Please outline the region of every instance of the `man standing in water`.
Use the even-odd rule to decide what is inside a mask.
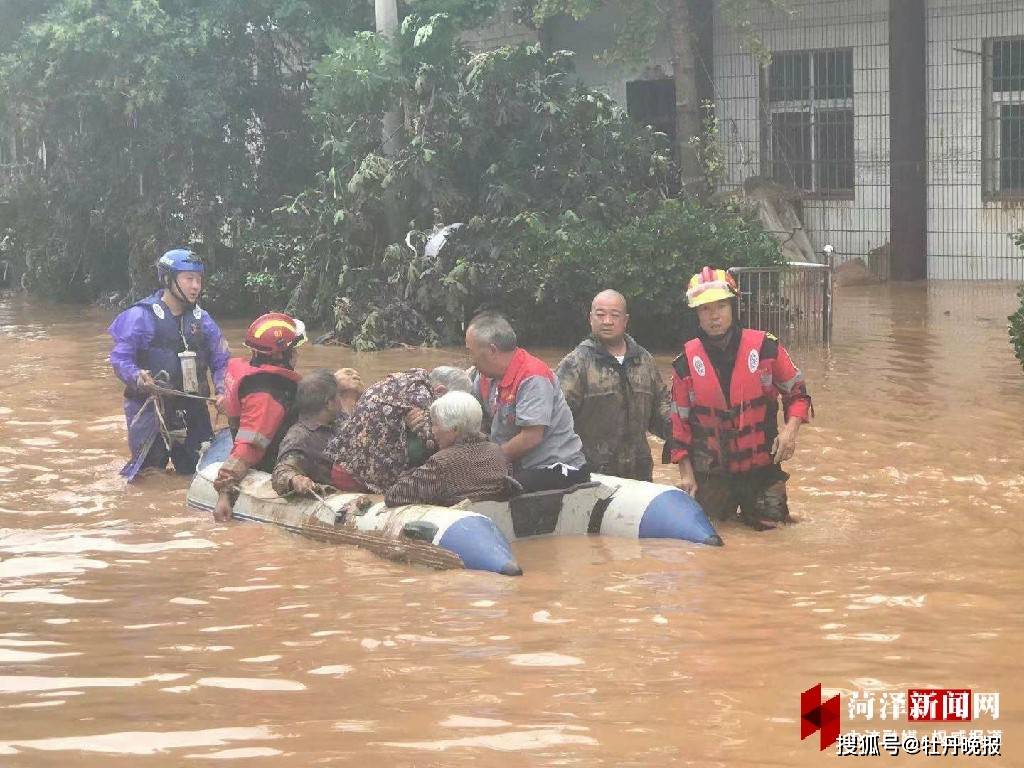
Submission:
[[[125,384],[124,410],[128,426],[129,447],[135,460],[121,472],[130,479],[141,469],[149,467],[165,469],[169,457],[178,473],[191,474],[195,471],[200,445],[213,436],[207,403],[202,398],[210,395],[208,376],[212,373],[214,392],[219,396],[224,392],[224,378],[230,354],[228,345],[216,323],[197,303],[202,290],[204,265],[193,252],[182,249],[167,251],[157,262],[157,274],[162,288],[118,315],[108,329],[115,343],[109,358],[114,371]],[[191,394],[194,398],[163,396],[154,399],[144,412],[140,412],[158,386]],[[161,410],[167,433],[161,438],[158,406]],[[165,441],[170,436],[170,451]]]
[[[726,270],[705,267],[690,280],[686,296],[690,307],[696,309],[700,329],[697,337],[685,343],[683,352],[673,363],[671,420],[672,432],[671,461],[679,466],[679,487],[696,498],[709,516],[721,520],[733,516],[739,506],[741,521],[759,531],[790,520],[785,486],[789,476],[779,466],[794,454],[799,426],[810,419],[811,402],[800,371],[794,366],[787,351],[772,334],[739,327],[735,320],[738,288]],[[785,424],[780,432],[777,422],[778,401],[781,396]]]
[[[651,354],[626,333],[629,316],[625,298],[615,290],[605,290],[593,298],[589,319],[592,333],[561,361],[556,371],[562,391],[574,417],[575,430],[580,437],[588,464],[592,471],[646,481],[652,481],[653,462],[647,436],[648,430],[665,440],[669,435],[669,392]]]

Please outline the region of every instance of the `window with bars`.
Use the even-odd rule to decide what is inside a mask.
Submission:
[[[847,49],[775,53],[762,78],[765,110],[763,147],[769,175],[776,181],[817,195],[852,198],[854,194],[854,99],[852,50]]]
[[[639,123],[650,126],[656,130],[666,134],[674,152],[676,132],[676,98],[675,81],[671,77],[626,82],[626,95],[627,113]]]
[[[987,40],[985,45],[984,112],[984,159],[983,176],[986,194],[991,197],[1024,197],[1024,38]]]

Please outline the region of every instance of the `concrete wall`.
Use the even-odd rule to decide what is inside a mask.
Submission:
[[[507,45],[517,45],[523,43],[537,43],[537,32],[514,21],[510,8],[504,8],[488,25],[463,34],[462,39],[466,46],[477,51],[486,51]]]
[[[610,96],[625,108],[626,104],[626,82],[648,78],[660,68],[661,76],[672,77],[669,42],[659,37],[648,61],[642,64],[610,64],[601,57],[613,44],[615,39],[614,29],[625,21],[616,8],[605,6],[580,21],[565,17],[553,20],[546,29],[546,43],[553,48],[570,50],[575,53],[575,65],[580,78],[585,84]]]
[[[928,220],[928,277],[936,278],[1024,280],[1024,254],[1012,244],[1009,235],[1024,226],[1024,200],[987,200],[983,194],[982,163],[984,44],[990,38],[1024,36],[1024,2],[1020,0],[927,0]],[[764,14],[753,21],[767,50],[775,52],[845,48],[853,50],[855,187],[853,200],[805,199],[804,224],[815,247],[833,243],[839,260],[860,256],[889,243],[890,231],[890,137],[888,0],[790,0],[790,14]],[[762,175],[760,61],[746,48],[745,41],[716,14],[713,63],[715,95],[720,124],[720,144],[727,165],[723,189],[738,189],[748,177]],[[668,41],[659,40],[648,62],[642,65],[610,65],[601,59],[623,17],[608,6],[579,22],[568,18],[553,21],[546,31],[546,45],[574,51],[580,79],[626,106],[626,82],[651,76],[659,68],[668,77],[672,71]],[[536,34],[513,23],[508,15],[492,27],[474,34],[473,44],[479,48],[536,40]]]
[[[865,254],[889,241],[889,101],[887,0],[792,0],[792,14],[765,14],[754,20],[763,44],[771,52],[844,48],[852,48],[854,71],[854,123],[855,191],[853,200],[806,199],[804,203],[805,225],[816,249],[829,242],[836,248],[837,260]],[[761,175],[761,136],[760,63],[747,48],[743,38],[727,26],[716,13],[714,48],[714,75],[721,144],[727,167],[724,189],[738,189],[746,178]]]
[[[1009,234],[1024,226],[1024,201],[984,200],[982,180],[982,141],[985,62],[982,55],[986,39],[1024,35],[1024,3],[1004,0],[929,0],[927,7],[928,152],[929,160],[928,230],[928,274],[930,278],[995,279],[1024,279],[1024,254],[1012,244]]]

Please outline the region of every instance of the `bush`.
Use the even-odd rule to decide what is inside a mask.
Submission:
[[[655,344],[677,338],[684,283],[698,266],[778,263],[779,248],[744,209],[669,198],[674,172],[665,136],[635,124],[608,97],[577,85],[572,74],[571,56],[564,52],[548,55],[537,46],[510,47],[475,55],[460,46],[444,16],[425,20],[406,19],[398,55],[387,52],[375,35],[363,34],[347,42],[318,66],[314,102],[325,133],[325,166],[316,183],[288,206],[294,229],[311,233],[305,252],[305,276],[290,304],[295,311],[319,317],[333,303],[337,336],[365,350],[398,343],[458,342],[464,321],[479,308],[500,309],[514,318],[525,340],[574,341],[585,328],[585,309],[595,292],[611,285],[631,297],[634,328]],[[395,155],[380,154],[381,110],[400,95],[411,128]],[[420,246],[437,224],[465,222],[436,258],[406,245],[406,237]]]
[[[1024,368],[1024,286],[1021,286],[1018,291],[1018,298],[1020,299],[1021,305],[1017,311],[1009,317],[1009,331],[1010,341],[1016,357]]]

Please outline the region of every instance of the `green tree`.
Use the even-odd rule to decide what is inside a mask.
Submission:
[[[640,321],[674,339],[684,280],[703,261],[776,263],[779,249],[742,211],[668,199],[673,169],[664,136],[633,123],[610,98],[579,85],[566,52],[547,54],[538,46],[509,47],[475,55],[458,44],[458,27],[443,15],[406,17],[396,51],[370,32],[346,40],[316,67],[313,108],[324,133],[324,166],[315,184],[287,206],[296,246],[291,264],[303,272],[289,303],[325,321],[332,313],[338,335],[364,349],[395,342],[418,343],[457,339],[463,320],[480,307],[500,308],[514,316],[526,337],[565,340],[579,334],[580,308],[596,290],[614,282],[652,300],[641,302]],[[406,107],[407,134],[396,155],[386,157],[380,152],[381,114],[398,98]],[[413,230],[410,241],[419,244],[438,223],[466,223],[436,258],[406,244],[406,230]]]
[[[265,224],[283,194],[301,190],[316,169],[318,141],[307,113],[309,64],[328,48],[328,37],[371,24],[368,8],[360,2],[241,0],[196,3],[191,0],[52,0],[29,12],[22,3],[16,30],[0,39],[0,102],[27,140],[26,156],[40,159],[42,169],[14,190],[15,222],[25,262],[27,285],[51,294],[84,297],[117,287],[138,296],[151,284],[154,254],[174,243],[196,244],[217,264],[219,277],[229,275],[235,253],[252,231]]]
[[[1008,317],[1009,323],[1008,331],[1011,345],[1019,362],[1024,368],[1024,286],[1020,286],[1017,294],[1021,304],[1017,311]],[[1012,236],[1014,242],[1017,247],[1024,251],[1024,230],[1020,230]]]

